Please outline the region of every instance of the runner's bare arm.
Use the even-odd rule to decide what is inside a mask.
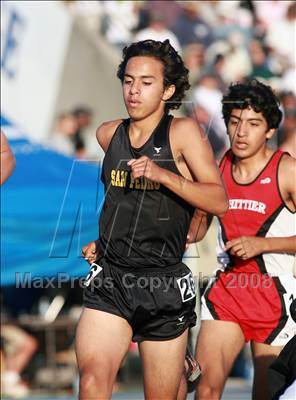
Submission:
[[[213,216],[204,212],[200,210],[196,209],[192,218],[190,226],[187,237],[187,244],[198,242],[202,240],[205,236],[211,224]]]
[[[120,124],[122,121],[122,119],[118,119],[116,120],[110,121],[102,123],[98,128],[97,127],[96,134],[97,140],[104,152],[106,153],[107,150],[114,134],[117,128]]]
[[[12,173],[15,167],[16,163],[15,157],[14,156],[10,148],[7,140],[5,135],[1,130],[1,174],[0,172],[1,180],[1,185],[7,180]]]
[[[279,174],[278,178],[279,182],[279,188],[283,199],[286,205],[291,211],[296,212],[296,187],[295,183],[296,177],[296,159],[288,155],[284,155],[281,160],[279,167]]]
[[[223,215],[226,211],[228,206],[226,194],[224,188],[216,162],[210,145],[206,137],[196,122],[190,118],[178,118],[171,136],[172,144],[177,153],[183,157],[187,166],[191,173],[193,180],[191,180],[160,167],[146,156],[141,157],[136,160],[132,160],[128,163],[131,167],[134,178],[144,176],[151,180],[158,182],[165,186],[196,208],[215,215]]]
[[[296,175],[296,161],[292,156],[284,155],[280,163],[279,168],[279,186],[282,197],[287,207],[294,212],[296,211],[296,187],[295,183]],[[284,252],[292,254],[296,254],[296,236],[290,236],[292,237],[278,238],[266,238],[265,246],[263,252]],[[294,228],[295,226],[295,218],[294,220]]]
[[[296,236],[286,237],[272,237],[264,238],[266,237],[248,236],[242,236],[227,242],[225,246],[225,250],[230,252],[230,254],[241,258],[245,260],[264,253],[282,253],[295,254],[296,250]]]

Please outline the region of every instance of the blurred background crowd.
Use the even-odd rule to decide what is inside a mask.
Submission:
[[[65,1],[66,5],[74,16],[82,20],[86,28],[104,36],[108,43],[119,51],[134,41],[149,39],[164,40],[168,38],[176,50],[181,53],[190,74],[191,87],[181,112],[187,115],[194,115],[205,128],[216,155],[220,157],[227,145],[225,127],[221,117],[221,98],[229,84],[246,78],[257,78],[271,85],[281,99],[287,120],[283,124],[278,136],[274,141],[274,145],[280,145],[285,138],[292,143],[290,138],[295,130],[296,89],[295,84],[295,33],[296,3],[292,1],[283,1],[279,0],[267,1],[238,0],[228,1],[211,0],[210,1]]]
[[[116,72],[122,49],[134,41],[147,39],[168,40],[182,56],[189,71],[191,87],[181,108],[175,115],[186,115],[197,119],[207,133],[218,161],[229,145],[221,112],[221,99],[229,84],[247,78],[256,78],[270,85],[279,96],[284,118],[278,131],[271,144],[275,148],[280,146],[296,158],[296,112],[295,37],[296,2],[279,0],[262,1],[244,0],[223,1],[219,0],[204,1],[94,1],[68,0],[56,2],[22,2],[32,15],[39,8],[40,30],[50,15],[45,9],[51,3],[59,7],[75,27],[64,55],[58,86],[52,100],[51,112],[44,125],[48,128],[31,130],[29,125],[23,124],[34,140],[55,152],[71,159],[101,161],[102,155],[95,138],[95,129],[102,121],[126,116]],[[2,388],[12,397],[27,397],[30,390],[65,390],[72,394],[77,388],[77,374],[73,344],[74,333],[82,302],[82,286],[69,281],[62,285],[42,285],[18,289],[10,280],[2,284],[2,319],[1,342]],[[198,255],[189,262],[197,277],[210,274],[215,267],[215,226],[198,249]],[[136,346],[132,345],[130,355],[120,373],[119,382],[131,384],[139,370]],[[232,374],[248,380],[251,376],[247,352],[238,361]],[[1,77],[11,79],[7,65],[8,50],[13,49],[14,43],[8,40],[1,53]],[[3,111],[13,117],[10,104],[19,102],[24,90],[11,98],[8,90],[2,95]],[[18,238],[11,241],[10,231],[3,221],[3,249],[15,250]],[[27,93],[23,104],[36,101],[42,104],[49,96],[49,92],[43,91],[42,101]],[[31,106],[30,123],[43,115]],[[13,193],[14,175],[5,187],[9,199],[9,192]],[[43,269],[43,259],[38,252],[33,256],[40,261],[39,270]],[[57,47],[61,37],[52,33],[52,41]],[[11,127],[8,123],[3,129],[10,136]],[[69,275],[74,261],[70,259],[68,269]],[[36,89],[38,85],[33,79],[29,84]],[[1,262],[4,271],[12,266]],[[15,175],[21,173],[18,160]],[[45,205],[47,198],[46,193],[40,205]],[[84,261],[76,257],[76,262],[82,265]],[[94,239],[93,233],[87,234],[89,240]],[[14,213],[9,207],[8,218]],[[96,227],[97,221],[93,219],[92,224]],[[81,189],[86,181],[80,181]],[[26,176],[26,185],[31,187]],[[79,271],[86,269],[84,264]],[[59,30],[58,23],[54,29]]]

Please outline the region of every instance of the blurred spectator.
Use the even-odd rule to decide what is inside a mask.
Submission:
[[[213,66],[215,61],[219,60],[218,67],[222,80],[221,84],[227,85],[231,83],[242,79],[250,74],[251,70],[251,63],[249,53],[247,49],[248,44],[252,37],[252,28],[253,16],[249,9],[240,7],[241,2],[237,1],[226,2],[224,1],[214,2],[215,18],[215,25],[212,25],[213,37],[213,43],[207,48],[206,55],[206,61],[209,66]]]
[[[7,180],[12,173],[15,167],[16,163],[14,155],[12,152],[7,139],[3,131],[1,129],[1,169],[0,178],[1,185]]]
[[[219,2],[219,0],[205,0],[201,2],[199,2],[199,10],[200,18],[213,28],[219,24],[219,18],[218,14],[217,9]]]
[[[240,0],[240,8],[248,10],[251,14],[252,16],[253,19],[254,17],[255,15],[255,11],[254,2],[253,0]],[[253,24],[254,23],[254,19],[253,20]]]
[[[149,15],[156,10],[163,18],[168,29],[172,29],[177,19],[180,15],[182,11],[181,5],[177,2],[173,0],[169,1],[165,0],[165,1],[152,0],[154,1],[147,1],[135,2],[138,4],[140,3],[141,5],[139,13],[139,27],[137,27],[137,31],[146,28],[149,22]]]
[[[222,93],[219,88],[219,83],[215,77],[208,74],[205,74],[192,89],[192,102],[187,103],[186,113],[193,118],[196,118],[203,128],[212,146],[216,159],[219,160],[229,145],[221,112],[221,105]]]
[[[181,47],[179,42],[177,38],[173,32],[169,30],[166,24],[163,16],[157,12],[151,12],[149,17],[150,21],[148,26],[145,29],[141,30],[134,36],[133,41],[140,41],[149,39],[159,41],[163,41],[169,39],[170,43],[177,52],[181,51]]]
[[[249,75],[249,78],[263,78],[267,80],[273,77],[274,75],[269,66],[269,63],[267,55],[266,49],[264,49],[260,42],[256,40],[252,40],[249,45],[249,51],[252,65],[252,69]]]
[[[196,81],[200,78],[202,70],[203,70],[204,66],[205,59],[204,54],[205,50],[203,45],[199,43],[194,43],[187,45],[183,50],[183,59],[186,66],[189,70],[189,82],[191,85],[196,83]]]
[[[83,106],[79,107],[78,107],[73,110],[72,114],[76,120],[77,125],[77,129],[72,138],[73,138],[77,158],[82,158],[86,156],[85,149],[85,141],[83,137],[83,133],[84,129],[85,129],[91,125],[93,113],[91,109]]]
[[[183,11],[179,17],[176,21],[174,26],[173,31],[176,35],[182,47],[183,47],[191,43],[201,43],[205,47],[209,46],[212,41],[211,29],[205,21],[200,18],[199,13],[199,2],[192,1],[179,2],[183,9]]]
[[[221,71],[224,80],[228,85],[232,82],[239,81],[250,74],[252,69],[252,66],[249,54],[246,47],[244,45],[244,39],[242,35],[238,32],[231,34],[228,39],[228,51],[222,54],[225,56],[225,61],[222,66]]]
[[[75,117],[71,113],[67,112],[68,113],[63,113],[58,116],[57,123],[54,132],[47,141],[47,145],[54,150],[67,156],[75,156],[75,147],[73,139],[76,132],[78,128],[78,124]]]
[[[144,1],[140,1],[135,3],[136,10],[137,16],[137,23],[131,31],[131,32],[133,36],[139,31],[146,28],[148,25],[150,21],[150,12],[148,6],[150,4]]]
[[[275,57],[279,59],[281,66],[282,64],[283,71],[289,67],[295,68],[295,40],[296,18],[296,2],[292,2],[288,7],[286,13],[285,18],[278,20],[276,24],[269,25],[267,31],[265,40],[267,46],[271,48],[272,51],[276,53]],[[277,3],[284,3],[286,2],[275,2]],[[281,8],[283,5],[281,4]]]
[[[122,1],[115,1],[110,0],[106,1],[100,1],[101,6],[103,11],[102,20],[101,31],[109,42],[120,51],[128,44],[132,41],[132,30],[137,26],[138,22],[138,11],[137,2],[121,0]]]
[[[286,13],[288,7],[291,1],[284,0],[286,1],[280,0],[267,0],[263,1],[253,1],[254,6],[257,19],[265,32],[269,27],[274,28],[278,22],[282,21]]]
[[[38,344],[36,339],[17,326],[9,324],[5,324],[1,326],[1,356],[2,360],[1,365],[2,370],[1,377],[1,394],[18,398],[28,396],[29,391],[28,387],[21,377],[22,372],[26,369],[32,357],[37,350]]]
[[[229,146],[226,141],[222,136],[217,133],[213,126],[210,115],[207,110],[200,105],[196,104],[193,111],[189,116],[197,120],[203,129],[212,147],[216,160],[219,161],[222,157]]]
[[[212,64],[207,67],[207,73],[215,78],[218,83],[219,87],[219,89],[222,93],[227,90],[227,86],[223,78],[223,69],[225,65],[225,58],[223,54],[218,53],[215,57],[212,63]]]
[[[252,0],[244,0],[240,1],[236,0],[229,1],[209,0],[205,0],[199,3],[200,17],[206,22],[214,29],[221,24],[221,14],[228,16],[244,29],[251,29],[254,18],[253,13],[254,15]]]
[[[283,107],[284,115],[283,121],[279,129],[278,135],[280,148],[284,151],[287,151],[292,156],[296,159],[296,99],[295,95],[291,92],[285,92],[280,95],[281,102]]]
[[[296,72],[295,67],[290,67],[292,68],[289,68],[285,71],[280,80],[280,89],[283,91],[292,91],[296,97],[296,83],[295,85],[296,79]]]
[[[242,44],[247,45],[252,36],[252,28],[253,18],[252,14],[248,9],[240,7],[240,1],[219,1],[216,7],[216,11],[218,15],[218,22],[213,28],[213,35],[216,40],[222,39],[223,40],[228,40],[228,37],[239,33],[242,39]]]
[[[206,110],[210,117],[210,126],[221,138],[225,140],[226,136],[225,125],[223,119],[222,120],[221,107],[222,93],[219,88],[219,83],[215,77],[207,74],[200,79],[193,89],[192,94],[192,99],[195,106],[198,105]]]

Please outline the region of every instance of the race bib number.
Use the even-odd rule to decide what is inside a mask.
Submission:
[[[100,273],[103,268],[97,264],[96,263],[92,263],[90,267],[89,273],[88,274],[85,279],[84,284],[85,287],[89,286],[90,282]]]
[[[186,275],[178,279],[177,280],[177,281],[182,299],[182,302],[186,302],[192,299],[196,296],[194,280],[191,272]]]

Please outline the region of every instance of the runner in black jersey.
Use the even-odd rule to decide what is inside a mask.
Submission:
[[[76,349],[80,375],[80,400],[110,398],[116,374],[132,340],[138,342],[144,370],[145,398],[172,399],[176,397],[184,365],[188,328],[194,325],[196,317],[194,312],[195,296],[193,277],[188,267],[182,263],[188,229],[195,207],[216,215],[222,215],[227,209],[226,196],[210,145],[195,121],[188,118],[174,118],[168,113],[170,109],[178,108],[188,87],[188,72],[181,58],[167,41],[159,42],[149,40],[135,43],[123,50],[124,59],[119,66],[118,75],[122,83],[124,100],[130,119],[106,122],[97,129],[97,140],[105,152],[102,175],[105,191],[105,200],[100,219],[100,238],[84,248],[83,253],[89,262],[95,261],[85,282],[84,303],[85,307],[77,330]]]

